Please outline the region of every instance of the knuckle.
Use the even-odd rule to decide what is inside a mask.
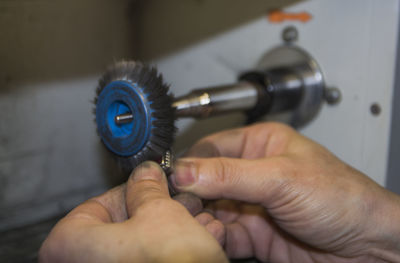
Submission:
[[[147,205],[153,209],[157,209],[169,206],[173,203],[173,201],[160,197],[157,197],[153,198],[147,202],[146,201],[146,205]]]
[[[134,191],[138,192],[139,193],[145,193],[143,194],[150,193],[154,193],[161,192],[162,190],[162,188],[159,182],[152,180],[141,180],[143,181],[136,182],[134,186]]]
[[[142,190],[144,191],[137,195],[134,201],[140,204],[150,204],[154,202],[154,200],[157,200],[162,198],[162,196],[157,189],[149,188],[145,189]]]
[[[188,156],[199,157],[216,157],[220,155],[220,153],[217,147],[213,141],[210,137],[206,137],[198,142],[192,147],[191,148],[186,155]]]
[[[151,199],[147,199],[141,198],[141,200],[136,200],[138,201],[138,205],[135,209],[135,216],[141,217],[140,216],[148,217],[147,216],[152,214],[156,211],[161,211],[171,206],[171,201],[161,197],[152,197]]]
[[[280,137],[286,138],[293,134],[294,130],[293,128],[285,124],[276,122],[267,122],[265,123],[255,124],[254,126],[250,126],[251,130],[254,134],[262,136],[262,135],[266,136],[277,135]]]
[[[219,236],[225,234],[225,228],[224,224],[220,221],[216,219],[215,219],[210,223],[215,227],[213,228],[217,231],[214,233]]]
[[[292,181],[298,177],[298,165],[296,168],[296,164],[294,164],[290,157],[284,156],[280,156],[271,160],[269,164],[269,171],[273,174],[275,174],[276,181],[280,184],[287,184],[287,183]]]
[[[284,156],[280,156],[277,160],[276,164],[276,168],[280,174],[281,174],[285,177],[292,176],[295,174],[296,170],[293,166],[293,161],[288,157]]]
[[[214,181],[218,184],[222,186],[236,184],[239,179],[237,168],[237,166],[232,163],[232,161],[227,158],[216,158],[214,167],[215,169],[215,179]]]
[[[157,206],[158,202],[163,202],[163,199],[166,199],[167,190],[162,187],[158,182],[149,180],[145,180],[136,183],[130,190],[132,194],[127,201],[129,203],[128,206],[138,207]]]
[[[224,158],[219,158],[215,159],[215,166],[214,164],[215,170],[215,179],[218,183],[223,185],[224,184],[226,183],[227,179],[226,173],[227,171],[226,162],[225,164]]]
[[[286,132],[291,130],[293,129],[289,126],[285,124],[277,122],[267,122],[263,123],[255,124],[256,125],[252,126],[254,129],[265,130],[275,131]]]
[[[272,122],[268,122],[266,123],[255,124],[254,126],[250,126],[246,132],[248,137],[255,141],[260,142],[258,143],[264,142],[268,144],[274,141],[273,145],[283,145],[292,138],[295,133],[293,129],[285,124]],[[260,147],[260,145],[254,145],[255,148]]]
[[[225,235],[225,227],[222,223],[221,221],[217,220],[214,219],[214,220],[207,224],[206,228],[210,234],[211,234],[220,242],[222,242],[222,240]]]

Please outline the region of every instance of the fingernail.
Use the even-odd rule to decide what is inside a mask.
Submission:
[[[181,159],[176,162],[173,174],[173,180],[174,184],[178,187],[186,187],[191,185],[195,183],[196,179],[195,170],[194,164],[190,161],[184,160]]]
[[[149,161],[146,161],[135,168],[130,177],[130,179],[134,181],[135,182],[143,180],[150,180],[161,181],[166,180],[165,175],[163,171],[159,165],[157,163]]]

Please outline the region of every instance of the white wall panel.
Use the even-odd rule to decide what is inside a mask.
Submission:
[[[291,12],[301,12],[306,11],[312,14],[313,18],[309,23],[287,22],[280,24],[271,24],[264,16],[246,25],[160,60],[157,64],[160,70],[172,84],[173,91],[178,95],[187,92],[192,88],[235,81],[240,72],[255,66],[263,53],[281,43],[281,32],[287,25],[296,25],[300,35],[298,45],[311,53],[323,69],[327,84],[338,88],[342,91],[343,99],[339,105],[335,106],[324,105],[318,117],[310,124],[301,130],[306,135],[324,145],[345,161],[367,174],[383,186],[385,181],[389,136],[391,108],[397,41],[398,1],[360,0],[341,1],[315,0],[295,5],[284,10]],[[239,125],[242,120],[239,116],[219,117],[217,121],[209,120],[194,124],[189,121],[180,121],[181,131],[192,130],[191,125],[203,128],[203,132],[207,132],[207,125],[213,130],[229,127]],[[370,112],[371,103],[379,103],[382,109],[380,116],[373,116]],[[192,138],[185,135],[186,143]],[[178,145],[185,145],[178,138]],[[198,132],[191,137],[198,137]]]

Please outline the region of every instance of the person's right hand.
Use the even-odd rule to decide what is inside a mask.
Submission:
[[[178,161],[171,181],[178,190],[192,193],[207,200],[220,200],[210,204],[211,215],[206,212],[197,216],[198,221],[212,220],[214,216],[223,222],[226,231],[225,250],[230,258],[256,257],[265,262],[380,262],[386,260],[400,263],[400,198],[381,187],[366,176],[342,162],[323,147],[302,136],[292,129],[282,124],[267,123],[224,132],[207,137],[195,144],[189,152],[188,157]]]

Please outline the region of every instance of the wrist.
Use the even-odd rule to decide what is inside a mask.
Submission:
[[[397,195],[386,190],[382,189],[383,198],[377,198],[375,203],[372,205],[376,208],[371,216],[373,223],[369,226],[373,231],[373,236],[369,251],[369,254],[375,258],[387,262],[400,262],[400,197]]]

